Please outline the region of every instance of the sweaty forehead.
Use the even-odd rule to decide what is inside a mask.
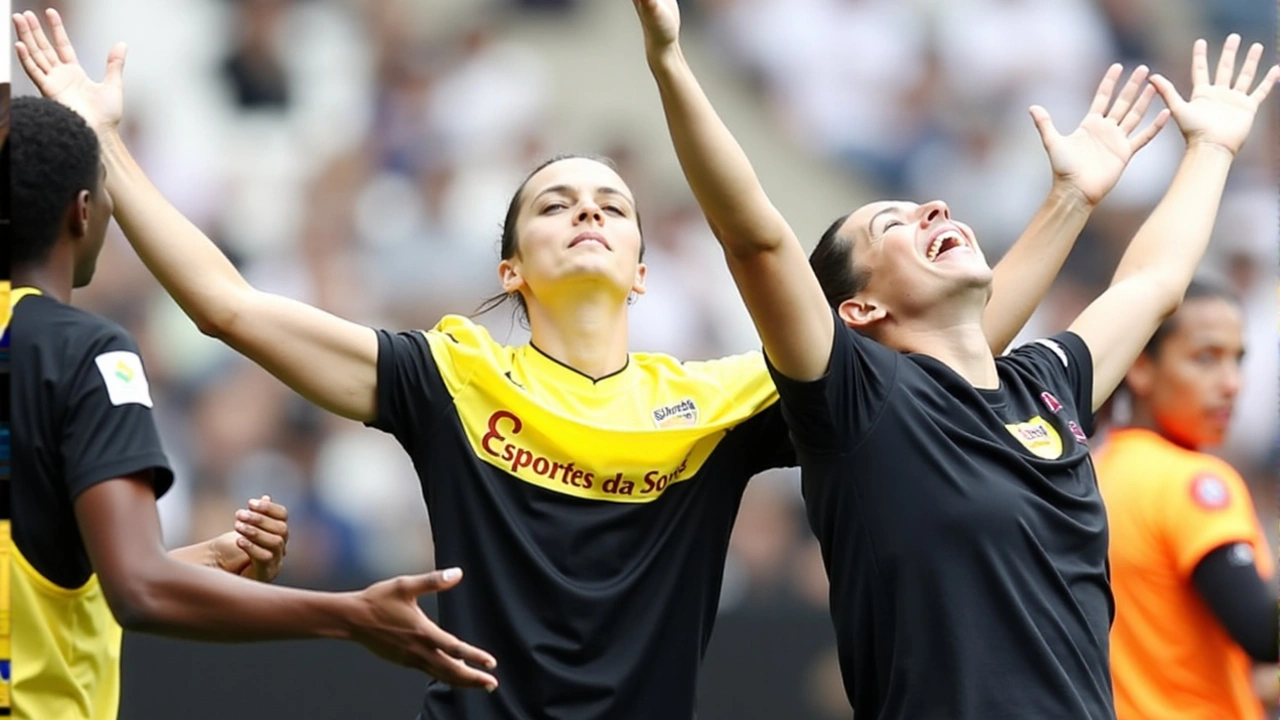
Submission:
[[[531,177],[525,189],[525,201],[531,200],[549,188],[562,187],[583,190],[601,188],[609,188],[618,191],[628,199],[634,201],[630,189],[619,175],[613,169],[598,161],[586,158],[568,158],[554,163],[544,168]]]

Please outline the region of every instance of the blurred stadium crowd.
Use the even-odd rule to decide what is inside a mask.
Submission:
[[[497,239],[509,194],[541,158],[564,151],[611,155],[639,198],[646,231],[649,291],[632,309],[634,347],[694,359],[741,352],[759,345],[715,245],[673,166],[630,5],[618,0],[66,0],[57,3],[91,72],[117,39],[130,42],[125,122],[133,151],[166,195],[225,249],[257,287],[307,300],[358,322],[394,328],[430,327],[446,312],[470,314],[497,287]],[[1011,244],[1049,186],[1047,163],[1025,108],[1045,105],[1064,133],[1076,126],[1108,62],[1146,63],[1186,87],[1186,49],[1196,36],[1274,43],[1276,3],[1263,0],[700,0],[684,3],[688,42],[702,49],[697,66],[731,126],[764,124],[748,144],[766,184],[825,208],[810,229],[873,197],[942,198],[975,230],[992,262]],[[171,545],[224,531],[245,498],[267,492],[291,510],[290,552],[281,583],[333,587],[432,565],[430,530],[413,468],[391,437],[323,414],[229,350],[200,335],[158,287],[113,228],[94,283],[76,301],[123,323],[141,342],[166,443],[180,481],[160,505]],[[1260,510],[1273,513],[1277,439],[1277,124],[1273,102],[1233,173],[1206,270],[1227,278],[1246,300],[1250,355],[1227,455],[1256,488]],[[791,606],[825,613],[826,577],[804,520],[794,472],[754,481],[741,509],[722,601],[727,613]],[[1182,147],[1176,130],[1167,129],[1134,163],[1092,222],[1027,336],[1058,330],[1104,286],[1124,245],[1167,186]],[[505,311],[482,317],[497,337],[520,343],[526,335]],[[616,119],[630,115],[653,120],[643,133]],[[15,78],[15,93],[32,92],[23,78]]]

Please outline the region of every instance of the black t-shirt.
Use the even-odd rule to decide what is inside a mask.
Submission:
[[[831,607],[845,686],[859,720],[1002,720],[1104,720],[1114,717],[1109,670],[1108,635],[1114,607],[1108,579],[1106,518],[1085,440],[1092,429],[1092,363],[1088,347],[1070,332],[1025,345],[996,360],[1001,388],[978,390],[942,363],[925,355],[898,353],[855,333],[838,319],[828,375],[802,384],[774,374],[801,465],[806,506],[831,579]]]
[[[79,588],[94,574],[75,517],[73,503],[80,493],[100,482],[150,470],[158,499],[174,481],[153,418],[149,389],[135,342],[123,328],[105,319],[41,294],[30,294],[19,299],[11,318],[12,376],[13,541],[18,550],[41,576],[61,588]]]
[[[657,720],[693,717],[699,665],[714,622],[730,532],[748,478],[763,469],[794,464],[772,382],[759,352],[703,363],[680,363],[666,356],[633,353],[622,371],[595,382],[529,347],[499,346],[482,328],[463,318],[449,316],[430,332],[379,333],[377,417],[373,425],[395,435],[416,465],[432,525],[438,567],[460,566],[465,574],[459,587],[439,595],[440,626],[497,657],[499,688],[494,694],[430,684],[421,717],[432,720],[551,719]]]

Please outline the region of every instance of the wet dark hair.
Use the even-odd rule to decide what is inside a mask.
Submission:
[[[865,289],[870,279],[870,269],[857,264],[854,255],[854,241],[840,232],[852,213],[842,216],[833,222],[823,234],[808,260],[830,306],[836,308]]]
[[[1226,284],[1207,278],[1196,278],[1190,284],[1183,297],[1183,304],[1198,299],[1221,299],[1237,307],[1243,307],[1241,299]],[[1159,352],[1164,342],[1177,331],[1178,312],[1175,312],[1162,322],[1144,348],[1142,353],[1154,358]]]
[[[606,157],[587,154],[560,154],[547,159],[534,168],[524,179],[511,198],[503,223],[500,244],[500,256],[502,260],[509,260],[519,252],[519,240],[516,229],[525,190],[532,178],[551,165],[567,160],[584,159],[600,163],[617,172],[618,168],[613,161]],[[528,315],[527,306],[523,296],[518,292],[499,293],[484,300],[474,312],[473,317],[490,312],[509,300],[514,303],[513,313],[524,327],[528,328]],[[645,247],[639,209],[636,204],[636,223],[641,235],[640,260],[644,257]]]
[[[5,150],[11,176],[11,204],[22,209],[11,221],[10,264],[15,267],[40,263],[47,259],[57,240],[69,207],[81,191],[98,192],[101,180],[101,148],[95,133],[78,114],[57,102],[45,98],[25,96],[13,99],[10,111],[10,128]]]

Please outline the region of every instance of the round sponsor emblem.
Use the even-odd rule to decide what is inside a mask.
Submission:
[[[1191,491],[1193,499],[1199,506],[1212,510],[1224,509],[1229,503],[1230,498],[1228,490],[1224,482],[1216,476],[1208,475],[1201,475],[1193,480]]]

